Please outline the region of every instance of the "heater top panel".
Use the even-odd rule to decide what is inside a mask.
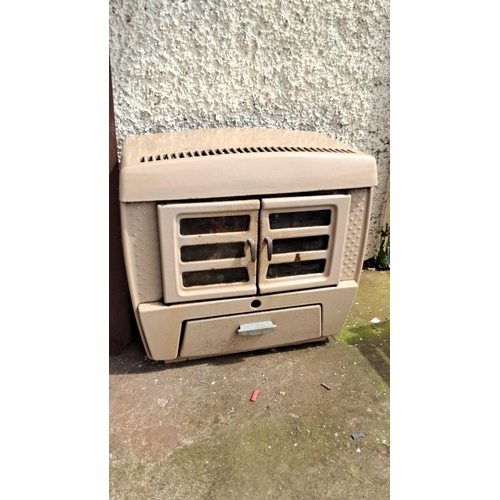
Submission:
[[[373,187],[378,183],[375,158],[316,132],[267,129],[232,129],[206,129],[128,137],[124,142],[120,169],[120,201],[127,202],[198,199],[314,192],[319,191]]]

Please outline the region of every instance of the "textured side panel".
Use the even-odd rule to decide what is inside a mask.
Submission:
[[[369,210],[369,205],[370,198],[368,189],[358,189],[349,191],[351,198],[350,212],[348,218],[348,223],[341,270],[341,281],[350,280],[356,280],[363,261],[363,255],[359,255],[364,248],[364,235],[366,231],[366,215]]]
[[[144,202],[142,203],[125,203],[125,221],[122,221],[125,229],[125,243],[128,247],[128,253],[130,258],[129,269],[127,269],[133,302],[135,307],[138,303],[163,300],[162,279],[156,203],[152,202]]]

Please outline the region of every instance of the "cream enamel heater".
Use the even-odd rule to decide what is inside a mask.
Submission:
[[[373,187],[378,183],[375,158],[325,136],[312,132],[258,129],[207,129],[129,137],[124,142],[120,170],[120,196],[123,243],[131,301],[148,358],[170,362],[322,340],[341,331],[354,300],[362,268],[368,231]]]

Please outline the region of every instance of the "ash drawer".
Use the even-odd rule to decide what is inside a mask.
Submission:
[[[321,305],[316,305],[308,306],[213,318],[187,321],[185,326],[184,337],[180,351],[179,357],[196,357],[246,351],[303,342],[321,337]]]

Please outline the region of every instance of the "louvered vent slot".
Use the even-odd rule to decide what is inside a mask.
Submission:
[[[227,284],[243,282],[248,282],[249,280],[248,272],[246,268],[230,268],[228,269],[208,270],[204,271],[184,272],[182,275],[183,283],[184,287],[202,286],[220,284]]]
[[[181,246],[181,261],[185,262],[189,262],[235,258],[243,258],[245,254],[244,251],[244,242],[235,242],[231,243],[222,243],[199,245]]]
[[[328,246],[329,235],[321,235],[319,236],[304,237],[298,238],[276,239],[273,243],[273,254],[295,253],[322,250],[326,250]]]
[[[280,264],[272,264],[268,267],[267,278],[270,279],[314,274],[323,273],[324,269],[325,269],[326,259],[322,259],[318,260]]]
[[[180,235],[197,235],[219,233],[228,233],[242,231],[247,231],[249,227],[250,216],[246,215],[241,216],[232,216],[210,217],[193,218],[181,219],[180,224]]]
[[[323,148],[306,147],[274,146],[266,146],[262,147],[227,148],[219,149],[213,149],[198,151],[187,151],[183,152],[148,156],[143,156],[139,158],[139,162],[148,162],[164,160],[179,159],[208,156],[243,154],[278,152],[303,152],[326,153],[343,153],[356,154],[355,151],[345,149]]]
[[[331,219],[331,210],[312,210],[314,211],[295,212],[273,213],[269,215],[270,227],[273,231],[275,229],[322,226],[329,226]]]

